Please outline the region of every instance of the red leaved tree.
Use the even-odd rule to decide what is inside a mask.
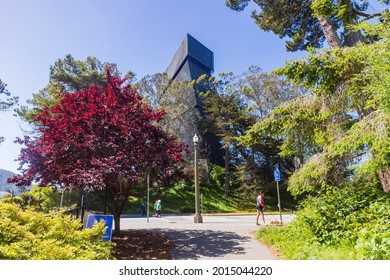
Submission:
[[[34,181],[42,185],[61,184],[70,189],[80,188],[84,190],[109,188],[114,198],[115,234],[120,232],[120,216],[133,186],[141,181],[147,173],[159,172],[160,175],[170,173],[175,166],[183,160],[183,153],[186,149],[183,143],[177,141],[163,131],[159,124],[164,115],[163,111],[154,110],[142,100],[136,89],[128,85],[124,85],[125,80],[107,70],[107,87],[94,86],[71,93],[59,93],[62,95],[60,103],[51,108],[46,108],[35,118],[41,125],[39,129],[40,135],[37,139],[28,138],[18,139],[19,143],[25,145],[19,157],[21,174],[12,178],[11,182],[21,185],[27,185]]]

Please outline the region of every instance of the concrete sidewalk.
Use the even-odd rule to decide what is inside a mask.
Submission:
[[[148,223],[146,218],[135,216],[126,217],[121,219],[121,229],[126,229],[156,231],[166,234],[171,238],[175,245],[175,247],[172,252],[173,259],[178,260],[273,260],[277,258],[268,248],[255,239],[255,233],[260,227],[255,225],[255,215],[235,216],[203,216],[203,223],[199,224],[194,224],[192,215],[164,215],[160,218],[150,217]],[[272,215],[266,215],[266,222],[277,219],[277,217]],[[288,223],[294,217],[290,216],[283,216],[283,222]]]

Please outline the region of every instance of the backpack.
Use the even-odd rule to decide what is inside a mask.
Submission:
[[[260,208],[261,205],[260,204],[259,197],[261,199],[260,195],[259,195],[256,200],[256,208]]]
[[[262,197],[259,195],[256,200],[256,208],[258,209],[262,208],[261,207],[265,209],[264,201]],[[264,205],[261,205],[262,204]]]

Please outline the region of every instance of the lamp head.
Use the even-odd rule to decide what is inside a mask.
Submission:
[[[197,145],[199,142],[199,138],[196,133],[193,137],[193,141],[194,145]]]

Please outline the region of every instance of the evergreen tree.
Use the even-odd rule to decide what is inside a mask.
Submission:
[[[373,26],[368,24],[361,26],[368,37],[376,38],[376,42],[371,44],[358,44],[354,47],[323,50],[312,52],[304,59],[292,61],[276,72],[311,90],[308,94],[296,98],[273,110],[270,117],[254,125],[247,135],[247,141],[251,143],[256,142],[260,135],[279,135],[284,140],[280,147],[282,155],[291,155],[303,153],[304,165],[290,179],[290,189],[293,193],[316,192],[333,187],[339,187],[348,182],[353,175],[367,172],[368,176],[379,178],[384,191],[390,191],[390,152],[388,143],[390,142],[389,95],[389,79],[390,73],[387,66],[389,59],[389,16],[385,12],[383,21]]]
[[[273,180],[272,176],[275,165],[279,165],[281,172],[285,174],[293,171],[294,167],[292,159],[287,157],[283,158],[278,155],[279,151],[278,147],[279,139],[265,136],[255,143],[241,143],[237,140],[246,134],[246,131],[258,121],[268,116],[271,110],[281,103],[291,99],[300,93],[298,87],[294,87],[289,83],[275,75],[262,72],[260,68],[252,66],[247,71],[240,75],[235,75],[231,73],[221,73],[218,78],[202,76],[197,82],[202,84],[205,91],[202,96],[206,116],[203,122],[203,129],[211,131],[221,137],[225,151],[225,190],[228,195],[230,191],[230,176],[234,171],[245,190],[250,192],[259,187],[267,187]]]
[[[74,59],[69,53],[64,59],[58,59],[53,66],[50,66],[50,76],[48,85],[37,93],[32,95],[34,97],[26,102],[33,107],[22,106],[16,110],[19,116],[24,120],[36,125],[38,124],[34,118],[41,113],[44,107],[51,107],[58,103],[61,97],[62,96],[58,93],[65,92],[71,93],[93,85],[100,86],[107,86],[106,75],[106,70],[110,68],[117,73],[116,66],[115,64],[106,62],[102,63],[96,57],[89,57],[84,61]],[[130,71],[127,75],[131,77],[133,75]]]
[[[0,98],[0,111],[4,111],[8,110],[18,103],[18,97],[6,97],[8,98],[4,100]],[[2,82],[1,78],[0,80],[0,95],[3,94],[7,96],[10,96],[10,92],[6,89],[6,84]],[[0,143],[4,141],[4,138],[0,136]]]
[[[305,50],[309,47],[314,48],[321,48],[325,39],[331,48],[347,46],[352,46],[359,42],[362,42],[366,40],[360,30],[355,29],[356,25],[362,20],[370,19],[376,17],[381,17],[383,13],[367,13],[370,1],[338,0],[252,0],[259,7],[259,11],[252,11],[252,17],[260,28],[265,31],[271,31],[282,38],[288,37],[291,40],[286,42],[286,48],[290,51]],[[240,11],[247,7],[251,0],[226,0],[226,5],[235,10]],[[389,0],[378,0],[378,1],[389,5]]]

